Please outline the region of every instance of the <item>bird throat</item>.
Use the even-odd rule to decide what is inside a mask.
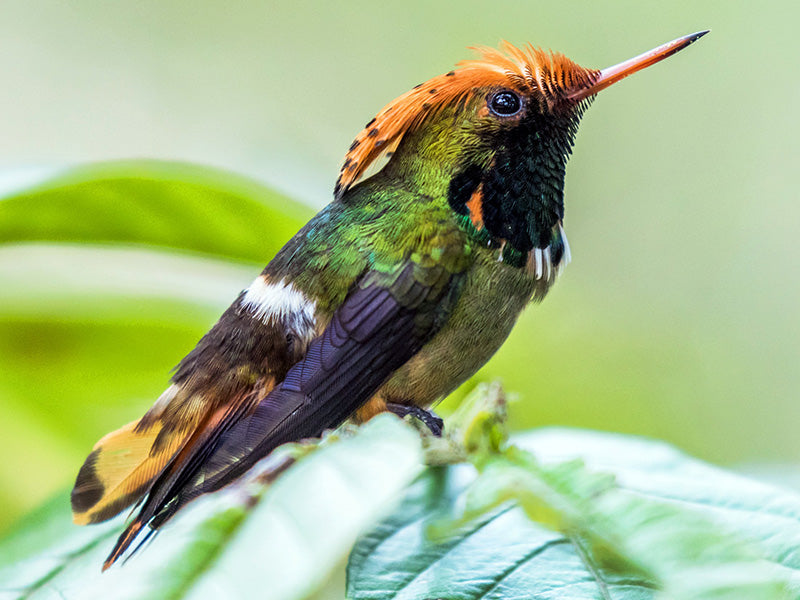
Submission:
[[[561,260],[564,248],[561,238],[561,225],[564,215],[564,200],[563,195],[566,166],[582,111],[560,116],[536,114],[528,116],[516,127],[493,138],[494,155],[488,163],[470,162],[458,169],[448,185],[448,201],[453,211],[462,218],[463,226],[471,236],[488,245],[502,248],[502,261],[519,268],[525,264],[532,250],[551,248],[554,265]]]

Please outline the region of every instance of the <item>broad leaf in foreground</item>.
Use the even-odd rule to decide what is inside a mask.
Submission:
[[[154,245],[260,264],[266,263],[311,214],[311,210],[252,180],[219,170],[186,164],[160,161],[128,161],[73,167],[0,199],[0,243],[40,241],[45,242],[117,243]]]
[[[0,406],[5,417],[0,425],[0,452],[7,457],[25,448],[25,467],[10,459],[0,465],[0,528],[4,528],[22,511],[74,480],[75,471],[99,436],[141,415],[168,384],[169,370],[186,354],[232,300],[256,275],[313,211],[255,181],[220,170],[171,162],[142,160],[0,174],[0,330]]]
[[[369,530],[353,548],[348,567],[348,596],[351,600],[444,598],[454,600],[547,598],[641,600],[658,597],[672,600],[800,598],[800,497],[730,474],[696,461],[661,443],[611,434],[547,429],[521,436],[510,446],[505,443],[502,395],[483,389],[449,420],[445,439],[425,437],[428,468],[421,472],[422,454],[417,434],[388,415],[376,418],[351,437],[350,430],[330,436],[320,445],[289,445],[261,463],[261,469],[243,481],[192,503],[144,551],[122,566],[101,575],[98,569],[121,524],[119,519],[97,527],[72,527],[65,498],[33,515],[0,545],[0,598],[205,598],[210,597],[303,599],[319,588],[349,551],[359,531]],[[266,485],[283,466],[302,458],[270,487]],[[387,518],[373,525],[403,495],[403,503]]]
[[[287,452],[310,452],[267,489],[264,481],[251,477],[188,505],[144,550],[122,565],[101,574],[100,567],[122,525],[120,518],[102,525],[81,528],[71,525],[67,498],[61,498],[27,519],[0,544],[0,598],[115,598],[160,599],[228,597],[232,598],[301,599],[314,592],[348,553],[358,534],[386,512],[421,468],[422,453],[416,432],[388,414],[372,421],[353,436],[328,438],[317,450],[293,445],[267,459],[266,468],[288,458]]]
[[[635,600],[657,597],[675,600],[702,599],[759,599],[800,598],[800,497],[730,474],[690,458],[664,444],[620,435],[555,429],[547,429],[519,437],[511,447],[502,447],[502,436],[486,411],[456,435],[463,435],[467,457],[478,467],[479,475],[468,465],[431,467],[413,484],[399,508],[357,543],[348,566],[348,597],[354,600],[441,598],[452,600],[557,598]]]

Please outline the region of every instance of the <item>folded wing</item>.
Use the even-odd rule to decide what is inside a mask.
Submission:
[[[220,488],[241,475],[255,463],[283,443],[320,435],[324,429],[337,426],[368,400],[393,373],[416,353],[444,324],[457,297],[462,275],[439,264],[409,260],[389,268],[367,272],[335,313],[323,333],[311,342],[303,359],[290,368],[284,379],[247,414],[238,419],[228,419],[202,442],[194,443],[188,453],[172,463],[156,480],[138,515],[122,535],[103,567],[108,568],[125,551],[145,524],[157,528],[187,502],[200,495]]]

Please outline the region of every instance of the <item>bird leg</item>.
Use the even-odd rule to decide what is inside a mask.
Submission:
[[[394,403],[386,403],[386,407],[388,411],[402,418],[407,415],[411,415],[423,423],[431,432],[435,437],[441,437],[443,432],[444,426],[443,420],[434,413],[416,406]]]

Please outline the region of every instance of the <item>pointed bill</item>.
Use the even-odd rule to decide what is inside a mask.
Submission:
[[[668,57],[685,48],[710,31],[706,30],[678,38],[642,54],[613,66],[600,70],[598,76],[590,86],[576,89],[566,94],[567,98],[577,102],[595,94],[617,82],[625,77],[654,64]]]

